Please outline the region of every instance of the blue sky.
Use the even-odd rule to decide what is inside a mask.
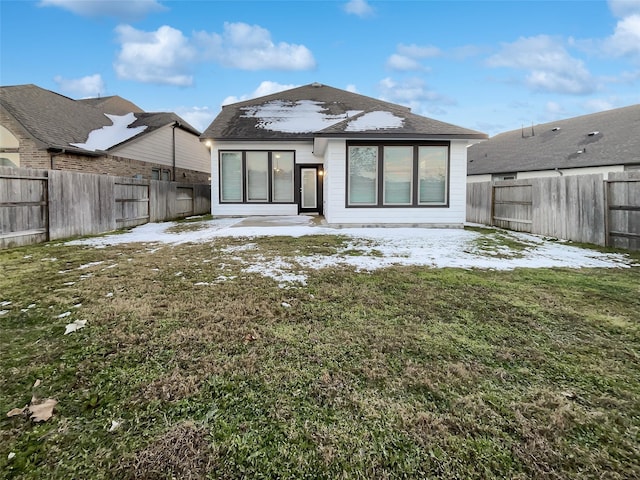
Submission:
[[[175,111],[202,131],[225,104],[316,81],[411,107],[416,113],[494,135],[499,132],[603,110],[640,103],[640,0],[580,1],[327,1],[51,0],[0,0],[0,84],[9,85],[32,83],[74,98],[119,95],[132,101],[147,111]]]

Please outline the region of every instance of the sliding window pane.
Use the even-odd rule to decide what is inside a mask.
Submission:
[[[273,202],[294,202],[294,163],[293,152],[272,152],[272,162]]]
[[[351,146],[349,149],[349,205],[377,205],[377,177],[378,147],[372,146]]]
[[[246,171],[247,193],[247,202],[268,202],[268,152],[246,152]]]
[[[421,146],[419,149],[419,163],[418,167],[419,183],[419,204],[445,204],[447,196],[446,188],[447,184],[448,148],[445,146]]]
[[[220,189],[222,202],[242,202],[242,156],[241,152],[221,152],[220,157]]]
[[[413,146],[385,146],[383,159],[384,187],[384,205],[410,205],[412,201],[413,150]]]

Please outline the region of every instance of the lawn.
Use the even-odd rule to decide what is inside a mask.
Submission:
[[[206,242],[175,245],[131,243],[103,247],[54,243],[0,251],[0,413],[0,471],[6,478],[363,478],[596,478],[627,479],[640,477],[640,268],[518,268],[505,271],[404,265],[362,272],[352,265],[297,266],[292,276],[275,278],[247,265],[336,255],[381,257],[378,245],[359,251],[345,235],[309,235],[297,237],[218,237]],[[51,419],[35,423],[26,412],[7,418],[8,411],[48,399],[58,401]],[[478,243],[507,253],[509,244],[488,230]],[[66,324],[85,319],[87,326],[64,336]]]

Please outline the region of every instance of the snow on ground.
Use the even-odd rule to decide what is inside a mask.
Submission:
[[[439,268],[449,267],[506,270],[517,268],[549,268],[556,267],[579,268],[626,268],[637,265],[627,254],[605,253],[577,247],[567,243],[547,240],[537,236],[514,232],[498,231],[491,235],[463,229],[397,228],[335,228],[324,225],[314,225],[312,217],[296,216],[292,217],[227,218],[200,222],[201,229],[177,232],[176,222],[144,224],[125,233],[67,242],[71,245],[89,245],[98,248],[126,243],[165,244],[203,243],[226,237],[247,238],[245,246],[225,247],[221,251],[244,265],[243,270],[248,273],[256,273],[273,278],[283,286],[293,283],[306,284],[306,270],[338,266],[350,266],[360,271],[371,271],[393,265],[418,265]],[[307,255],[265,258],[251,238],[269,236],[285,236],[298,237],[308,235],[340,235],[350,239],[342,249],[333,255]],[[516,242],[520,248],[509,248],[509,242]]]

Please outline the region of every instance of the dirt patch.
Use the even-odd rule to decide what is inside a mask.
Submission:
[[[119,469],[122,476],[127,479],[144,480],[176,478],[186,480],[203,479],[217,467],[217,457],[215,448],[210,442],[207,430],[197,426],[192,422],[185,422],[175,426],[161,437],[142,450],[137,452],[132,458],[124,463]]]

